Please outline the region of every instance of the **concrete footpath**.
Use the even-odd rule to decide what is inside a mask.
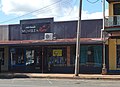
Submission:
[[[48,78],[63,79],[99,79],[114,80],[120,80],[120,75],[108,75],[94,74],[79,74],[79,76],[75,76],[74,74],[58,74],[52,73],[48,74],[40,73],[0,73],[0,79],[6,79],[21,78]]]

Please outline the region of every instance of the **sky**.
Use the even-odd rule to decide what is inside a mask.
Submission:
[[[78,10],[79,4],[79,0],[0,0],[0,25],[11,24],[18,24],[20,20],[28,19],[41,18],[45,18],[54,17],[54,21],[62,21],[77,20],[78,18],[79,8]],[[101,19],[102,17],[102,0],[82,0],[82,20],[93,19]],[[108,5],[106,1],[106,4],[105,15],[108,16]],[[94,3],[95,2],[97,3]]]

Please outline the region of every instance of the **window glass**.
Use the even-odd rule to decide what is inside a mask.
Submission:
[[[83,65],[87,64],[91,64],[95,66],[101,66],[102,64],[102,46],[98,46],[92,45],[94,46],[81,46],[81,55],[80,60],[81,66],[83,63]]]
[[[118,4],[114,4],[113,7],[114,11],[114,15],[120,15],[120,3],[116,3]]]
[[[102,66],[102,46],[94,46],[94,56],[95,66]]]
[[[55,66],[65,66],[66,64],[66,54],[65,56],[66,52],[65,49],[59,49],[61,48],[56,49],[52,48],[48,50],[48,65]]]
[[[29,65],[34,64],[34,50],[30,49],[31,50],[26,50],[26,65]]]
[[[11,55],[11,65],[19,65],[24,64],[24,50],[21,48],[12,48],[10,49]]]
[[[117,68],[120,68],[120,45],[117,45]]]
[[[87,54],[87,50],[88,50],[87,46],[81,46],[80,53],[81,57],[80,55],[80,61],[81,65],[85,65],[87,61],[87,56],[88,58]]]
[[[87,63],[90,64],[94,64],[94,58],[95,60],[94,55],[94,47],[92,46],[88,46],[87,51]]]
[[[92,45],[93,46],[89,45],[91,46],[81,46],[80,49],[80,65],[84,65],[91,64],[95,66],[99,66],[97,67],[102,66],[102,46],[98,46]],[[71,50],[73,51],[71,52],[75,54],[71,54],[71,61],[70,59],[71,63],[72,64],[74,65],[76,63],[74,62],[75,60],[76,55],[75,57],[76,54],[75,49],[76,49],[74,46],[74,50]]]
[[[4,65],[4,48],[0,48],[0,60],[2,65]]]

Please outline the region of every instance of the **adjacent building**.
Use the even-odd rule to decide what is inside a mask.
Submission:
[[[109,4],[109,15],[110,16],[106,17],[105,26],[105,32],[109,34],[108,43],[107,42],[108,46],[108,50],[109,48],[108,55],[108,60],[106,57],[106,60],[108,64],[107,69],[108,69],[108,73],[120,73],[120,1],[118,0],[107,0]]]

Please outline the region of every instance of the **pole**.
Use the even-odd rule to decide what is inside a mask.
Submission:
[[[103,62],[102,73],[103,75],[107,74],[106,63],[106,62],[105,55],[106,57],[105,53],[105,49],[106,51],[105,46],[105,41],[106,43],[105,38],[105,0],[103,0],[103,34],[102,32],[103,40]]]
[[[75,76],[78,76],[79,74],[79,66],[80,52],[80,37],[81,33],[80,35],[81,31],[81,18],[82,4],[82,0],[80,0],[79,11],[79,16],[77,30],[77,35],[76,48],[76,54],[75,67]]]

